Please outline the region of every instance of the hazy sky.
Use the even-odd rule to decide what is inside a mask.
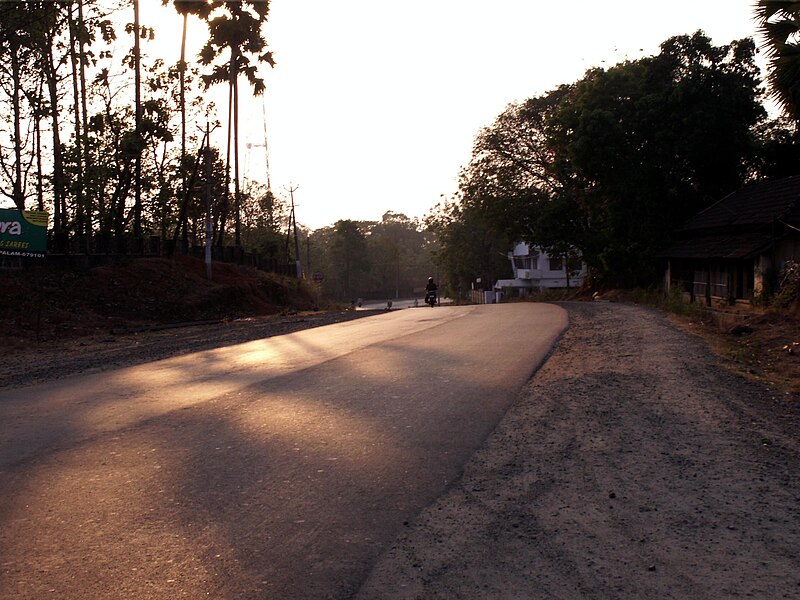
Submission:
[[[441,198],[455,193],[459,168],[468,162],[474,136],[510,103],[546,92],[563,83],[575,82],[589,68],[654,54],[666,38],[703,29],[717,45],[755,34],[751,0],[672,0],[666,3],[637,0],[409,0],[394,3],[376,0],[272,0],[266,35],[277,64],[274,69],[263,68],[267,84],[266,109],[272,191],[281,196],[290,184],[296,186],[297,221],[313,229],[332,224],[338,219],[379,220],[387,210],[423,217]],[[244,99],[243,143],[263,144],[262,100]],[[181,21],[162,15],[159,0],[144,0],[143,24],[150,11],[157,12],[162,41],[178,45]],[[262,147],[253,147],[241,168],[251,178],[264,180],[265,159]],[[194,20],[189,33],[202,39],[204,26]],[[224,149],[224,134],[221,128],[212,142]]]

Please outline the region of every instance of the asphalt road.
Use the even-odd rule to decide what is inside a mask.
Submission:
[[[538,303],[490,306],[418,308],[103,373],[0,392],[0,598],[348,598],[356,592],[382,551],[403,531],[409,521],[457,480],[464,464],[494,428],[568,322],[564,310]]]

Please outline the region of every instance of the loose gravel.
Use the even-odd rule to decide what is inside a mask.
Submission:
[[[590,303],[565,304],[572,324],[555,351],[487,441],[466,466],[462,480],[425,510],[381,558],[358,598],[484,598],[800,598],[800,422],[797,411],[783,402],[778,394],[727,371],[702,342],[669,322],[662,313],[630,305]]]

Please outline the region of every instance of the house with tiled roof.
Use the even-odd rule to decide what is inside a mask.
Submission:
[[[691,301],[700,300],[709,305],[747,303],[768,289],[782,271],[787,262],[800,259],[800,175],[777,180],[754,183],[730,194],[693,217],[675,232],[675,242],[660,255],[667,260],[666,285],[668,290],[681,289]]]

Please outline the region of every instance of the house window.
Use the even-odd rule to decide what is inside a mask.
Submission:
[[[693,287],[695,296],[700,298],[704,297],[729,298],[729,277],[727,269],[722,265],[714,265],[707,269],[695,268]]]
[[[549,271],[561,271],[563,268],[563,257],[550,257],[549,262]]]
[[[693,279],[693,292],[695,297],[701,298],[706,296],[707,282],[707,274],[705,270],[701,269],[695,269]]]
[[[728,275],[727,270],[722,267],[718,266],[711,271],[711,294],[713,297],[726,298],[728,297]]]
[[[528,256],[522,256],[514,257],[514,267],[518,270],[523,269],[528,270],[536,268],[536,262],[537,256],[535,254]]]

